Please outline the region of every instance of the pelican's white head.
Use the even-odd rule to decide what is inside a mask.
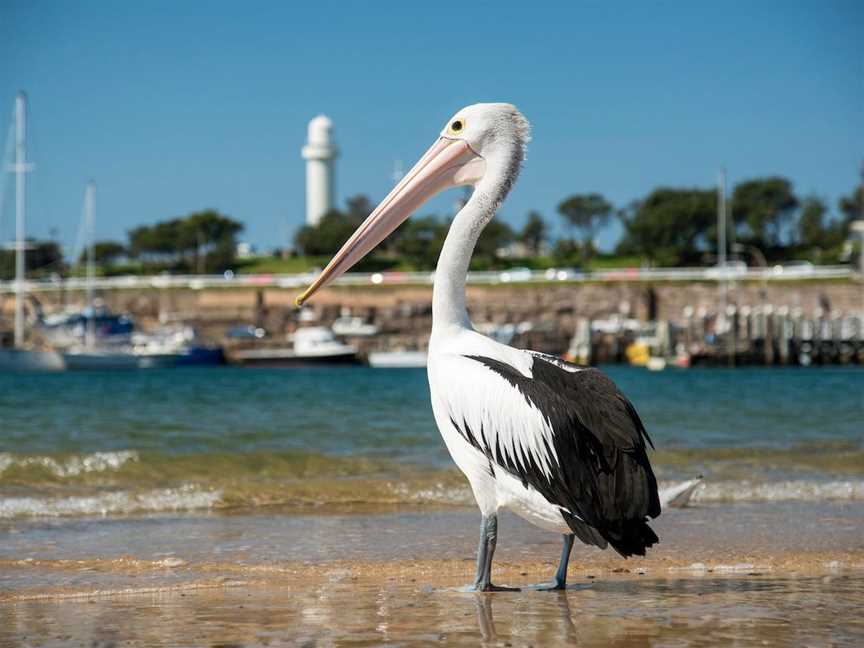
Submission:
[[[524,156],[525,150],[530,138],[530,127],[528,121],[512,104],[502,103],[482,103],[469,106],[457,112],[446,124],[440,134],[442,138],[453,140],[463,140],[479,156],[488,160],[496,160],[502,157],[516,157],[520,163]]]
[[[318,277],[296,301],[299,306],[320,289],[352,267],[433,196],[448,188],[467,185],[482,189],[489,195],[493,210],[505,198],[518,174],[530,136],[529,122],[513,105],[504,103],[473,104],[459,111],[446,123],[438,139],[346,242]]]

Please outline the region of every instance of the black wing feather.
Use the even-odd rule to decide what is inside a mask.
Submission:
[[[645,521],[661,514],[656,479],[647,456],[646,443],[653,445],[634,407],[609,378],[597,369],[581,368],[574,372],[562,367],[563,361],[551,362],[535,354],[531,379],[504,362],[483,356],[465,356],[482,364],[506,380],[522,394],[526,401],[544,414],[553,432],[553,448],[546,448],[551,468],[550,479],[530,454],[514,457],[515,450],[496,445],[494,449],[480,442],[464,421],[454,425],[470,443],[485,453],[491,461],[533,487],[551,502],[569,510],[573,515],[565,515],[568,525],[583,542],[603,547],[609,544],[624,556],[644,554],[659,539]]]

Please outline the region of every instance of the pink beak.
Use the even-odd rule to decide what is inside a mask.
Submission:
[[[319,290],[340,276],[357,263],[434,195],[448,188],[472,183],[482,177],[485,167],[484,159],[477,155],[464,140],[441,137],[433,145],[351,236],[307,290],[294,301],[300,306]]]

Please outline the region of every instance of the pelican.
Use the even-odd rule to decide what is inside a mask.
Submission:
[[[555,579],[534,588],[564,589],[574,539],[602,548],[610,546],[623,556],[641,555],[659,539],[646,522],[660,514],[657,482],[646,453],[651,441],[634,407],[609,378],[596,369],[574,365],[548,354],[512,348],[475,332],[466,310],[465,281],[475,243],[517,180],[530,136],[529,122],[513,105],[501,103],[472,104],[456,113],[446,124],[437,140],[360,226],[296,302],[300,305],[359,261],[431,197],[449,187],[473,186],[472,195],[451,223],[434,275],[432,330],[429,345],[428,374],[434,418],[451,457],[467,478],[482,516],[481,531],[474,588],[479,591],[515,590],[491,582],[491,568],[498,535],[498,511],[506,508],[544,530],[563,534],[563,548]]]

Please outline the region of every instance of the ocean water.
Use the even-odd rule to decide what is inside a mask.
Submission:
[[[287,370],[240,369],[227,367],[120,373],[0,374],[0,519],[219,509],[241,512],[274,505],[301,512],[330,507],[471,503],[470,491],[451,463],[433,421],[425,370],[389,370],[351,367]],[[636,405],[657,448],[651,457],[661,481],[669,483],[702,475],[706,480],[694,500],[723,502],[864,500],[864,371],[859,368],[669,370],[657,373],[617,366],[604,368]]]

